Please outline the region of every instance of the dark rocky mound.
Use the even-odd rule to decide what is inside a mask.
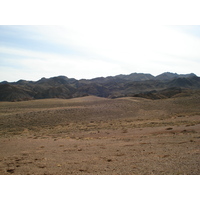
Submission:
[[[0,101],[18,101],[35,99],[56,98],[69,98],[80,97],[88,95],[93,95],[101,97],[115,98],[129,96],[136,96],[146,98],[156,99],[165,98],[170,98],[179,93],[184,93],[186,88],[187,91],[200,90],[200,78],[193,74],[180,75],[167,72],[162,74],[155,77],[150,74],[134,73],[127,75],[121,75],[105,77],[101,77],[88,80],[85,79],[77,80],[73,78],[68,78],[64,76],[53,77],[48,79],[47,78],[43,78],[35,82],[33,81],[20,80],[13,83],[9,83],[5,81],[0,83]]]
[[[135,97],[140,97],[150,99],[156,100],[154,99],[163,99],[175,97],[179,95],[179,94],[186,95],[191,91],[187,89],[185,89],[174,87],[172,88],[168,88],[163,90],[157,91],[155,90],[141,93],[133,95]]]
[[[15,86],[8,84],[0,84],[0,100],[3,101],[19,101],[28,100],[35,99],[30,95],[31,93],[32,92],[25,89]]]

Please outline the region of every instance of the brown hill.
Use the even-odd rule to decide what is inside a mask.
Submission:
[[[0,100],[3,101],[15,101],[30,100],[34,98],[30,96],[31,92],[32,91],[29,91],[23,88],[8,84],[0,84]]]
[[[43,78],[35,82],[33,81],[20,80],[16,82],[12,83],[4,82],[0,83],[0,101],[17,101],[35,99],[58,98],[63,98],[65,99],[84,96],[93,95],[100,97],[116,98],[120,97],[131,96],[136,96],[140,97],[149,98],[152,96],[153,99],[171,97],[171,95],[163,95],[163,90],[170,89],[170,93],[177,94],[177,87],[182,94],[183,90],[181,89],[187,89],[192,91],[200,89],[200,78],[193,74],[180,75],[171,73],[164,73],[156,77],[149,74],[133,73],[129,75],[124,75],[110,76],[105,78],[103,77],[87,80],[85,79],[77,80],[73,78],[69,78],[64,76],[53,77],[48,79],[47,78]]]
[[[200,94],[195,93],[187,97],[154,100],[134,97],[126,97],[114,99],[103,98],[92,96],[70,99],[45,99],[23,102],[0,102],[0,174],[3,175],[45,175],[75,175],[79,174],[98,175],[121,175],[140,175],[148,174],[161,175],[200,175],[200,151],[199,147],[200,141]]]

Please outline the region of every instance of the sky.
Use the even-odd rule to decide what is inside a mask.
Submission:
[[[2,0],[0,8],[0,81],[16,81],[21,79],[30,80],[38,80],[43,77],[47,78],[60,75],[78,79],[121,74],[129,74],[134,72],[143,73],[149,73],[156,75],[167,71],[179,73],[194,73],[200,76],[200,25],[199,0],[193,0],[118,0],[28,0]],[[189,180],[176,179],[171,177],[164,180],[158,180],[153,177],[149,180],[139,177],[136,181],[131,178],[131,185],[129,177],[124,180],[106,179],[94,181],[98,178],[87,181],[88,177],[83,181],[72,178],[72,180],[63,182],[54,178],[56,185],[51,181],[37,180],[26,180],[21,181],[22,177],[16,180],[4,179],[2,187],[6,197],[13,194],[14,199],[23,186],[28,191],[34,186],[41,185],[37,188],[41,197],[41,191],[46,191],[42,195],[51,199],[61,194],[66,197],[66,183],[70,183],[67,195],[73,197],[76,193],[82,198],[84,194],[94,199],[93,193],[88,193],[88,185],[94,190],[107,184],[99,198],[105,197],[119,199],[125,196],[130,198],[136,195],[140,199],[145,195],[146,199],[151,196],[155,199],[160,199],[161,194],[165,192],[164,200],[183,197],[194,199],[198,198],[196,179],[188,176]],[[12,189],[17,192],[10,193],[10,184],[14,183]],[[163,189],[172,185],[167,194]],[[26,192],[24,196],[20,194],[20,199],[27,199]],[[79,192],[77,193],[77,184],[80,182]],[[144,183],[148,186],[143,193]],[[112,191],[109,196],[104,193],[108,191]],[[48,191],[53,185],[53,193]],[[126,187],[121,187],[120,181]]]
[[[11,26],[13,18],[0,26],[0,81],[16,81],[22,79],[36,81],[43,77],[47,78],[62,75],[72,78],[80,79],[82,78],[91,79],[89,78],[112,76],[120,74],[141,73],[149,73],[153,75],[157,75],[166,72],[170,72],[182,74],[193,73],[200,76],[200,25],[170,24],[166,23],[165,18],[161,15],[164,23],[144,23],[149,18],[149,14],[155,13],[152,10],[148,11],[150,4],[144,6],[143,4],[137,5],[145,11],[145,16],[138,13],[137,8],[128,1],[95,1],[79,1],[79,5],[75,0],[74,2],[59,8],[62,10],[55,12],[54,5],[49,5],[54,12],[47,12],[47,16],[50,17],[50,21],[43,21],[44,13],[41,8],[37,13],[41,19],[36,17],[36,22],[30,17],[27,21],[20,23],[17,20],[15,24]],[[26,18],[17,11],[16,19]],[[62,20],[54,21],[55,15],[59,15]],[[160,16],[154,15],[149,19],[156,20]],[[161,5],[162,7],[171,8],[169,4]],[[29,7],[33,6],[31,12],[37,8],[33,5],[29,5]],[[161,14],[161,10],[155,10],[156,14]],[[177,14],[176,8],[170,12]],[[21,10],[22,14],[27,14],[27,11]],[[184,9],[189,9],[186,4]],[[169,11],[164,11],[166,15]],[[142,21],[137,21],[142,17]],[[179,22],[174,19],[175,23]],[[8,3],[6,6],[10,8]],[[8,13],[3,14],[8,15]]]

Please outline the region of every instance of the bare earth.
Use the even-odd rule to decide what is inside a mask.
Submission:
[[[37,100],[22,102],[0,102],[0,174],[43,174],[59,174],[63,175],[76,174],[125,174],[129,175],[140,174],[200,174],[200,95],[197,94],[189,97],[182,97],[160,100],[150,100],[139,98],[130,98],[108,99],[90,96],[66,100],[60,99]]]

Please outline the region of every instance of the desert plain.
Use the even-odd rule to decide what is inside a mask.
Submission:
[[[112,99],[89,96],[79,98],[67,99],[47,99],[13,102],[0,102],[0,174],[3,175],[200,175],[200,93],[193,94],[186,96],[179,96],[172,98],[154,100],[136,97],[127,97]]]

